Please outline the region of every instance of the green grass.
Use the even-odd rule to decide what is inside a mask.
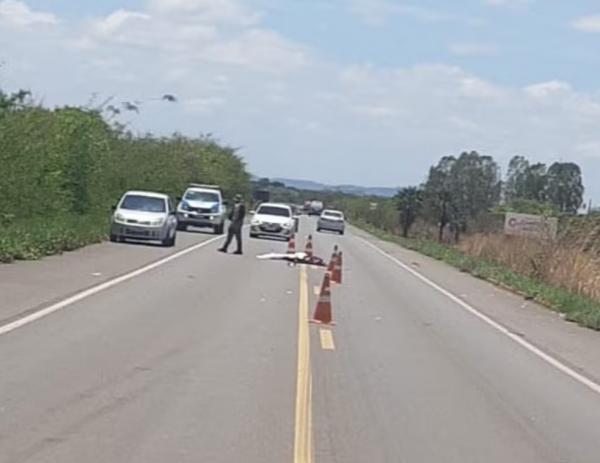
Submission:
[[[545,283],[517,273],[506,267],[497,263],[467,255],[455,248],[434,241],[406,238],[384,231],[366,223],[354,222],[356,226],[384,240],[399,244],[404,247],[418,252],[446,263],[472,275],[513,291],[528,299],[533,300],[555,311],[566,314],[566,319],[595,330],[600,330],[600,302],[574,293],[562,288],[549,285]]]
[[[74,215],[66,215],[52,218],[36,218],[21,220],[13,218],[0,223],[0,262],[7,263],[17,260],[32,260],[47,256],[77,249],[90,244],[99,242],[106,238],[108,227],[108,216]]]

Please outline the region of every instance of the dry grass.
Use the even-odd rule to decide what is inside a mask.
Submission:
[[[590,237],[585,234],[576,239],[562,240],[556,242],[548,241],[539,241],[516,237],[505,236],[501,234],[477,234],[465,238],[458,247],[464,253],[476,257],[499,263],[518,273],[541,281],[550,285],[564,288],[574,293],[600,301],[600,257],[590,244]],[[596,229],[590,233],[596,233]]]

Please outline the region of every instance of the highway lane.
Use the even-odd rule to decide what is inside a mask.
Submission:
[[[336,348],[335,352],[320,350],[318,336],[313,332],[313,365],[315,461],[322,462],[532,462],[597,462],[600,458],[600,395],[564,374],[410,274],[357,238],[349,237],[344,244],[346,272],[344,286],[333,293],[337,324],[334,330]],[[327,238],[320,236],[319,242],[327,248]]]
[[[278,262],[261,262],[252,257],[260,252],[285,249],[285,243],[266,241],[248,241],[246,258],[216,253],[217,243],[87,299],[0,338],[0,462],[176,462],[290,461],[292,453],[296,366],[298,271]]]
[[[75,293],[86,287],[93,286],[182,250],[214,238],[213,234],[204,229],[194,229],[193,233],[179,233],[175,248],[166,248],[158,245],[136,244],[131,243],[120,245],[105,243],[90,246],[60,255],[47,257],[39,261],[19,261],[9,265],[0,265],[0,325],[13,320],[47,305],[51,302],[63,299],[65,295]]]
[[[256,261],[256,253],[285,250],[285,243],[248,239],[245,257],[219,254],[214,243],[0,337],[0,462],[17,462],[272,462],[597,462],[600,437],[600,396],[561,372],[414,277],[354,235],[315,234],[316,254],[329,257],[334,244],[341,244],[345,259],[344,285],[333,288],[333,310],[337,325],[329,330],[303,323],[316,302],[314,287],[321,285],[322,270],[289,267],[281,262]],[[314,226],[305,218],[301,234],[305,235]],[[322,333],[333,343],[323,350]],[[297,451],[299,441],[310,454]],[[306,372],[297,366],[306,360]],[[305,335],[309,346],[301,346]]]

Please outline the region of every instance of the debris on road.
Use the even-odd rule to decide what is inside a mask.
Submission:
[[[320,258],[316,256],[310,256],[306,253],[300,252],[295,253],[286,254],[276,253],[270,253],[257,256],[257,259],[262,260],[281,260],[293,263],[294,264],[304,264],[317,266],[322,267],[327,267],[326,263]]]

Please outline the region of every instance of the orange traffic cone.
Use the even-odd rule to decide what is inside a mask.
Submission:
[[[337,259],[335,259],[331,280],[335,283],[340,284],[342,283],[342,267],[343,265],[342,260],[343,260],[342,256],[342,252],[340,251],[337,255]]]
[[[307,257],[312,258],[314,254],[313,255],[313,250],[312,235],[309,235],[308,238],[306,245],[305,252],[307,256]]]
[[[288,242],[287,254],[294,254],[296,253],[295,236],[296,235],[292,235]]]
[[[333,273],[338,257],[338,247],[337,244],[334,248],[334,250],[330,261],[327,270],[328,272]]]
[[[329,272],[326,272],[322,285],[319,298],[313,317],[310,321],[310,323],[332,325],[336,325],[332,320],[331,290],[330,281],[330,276]]]

